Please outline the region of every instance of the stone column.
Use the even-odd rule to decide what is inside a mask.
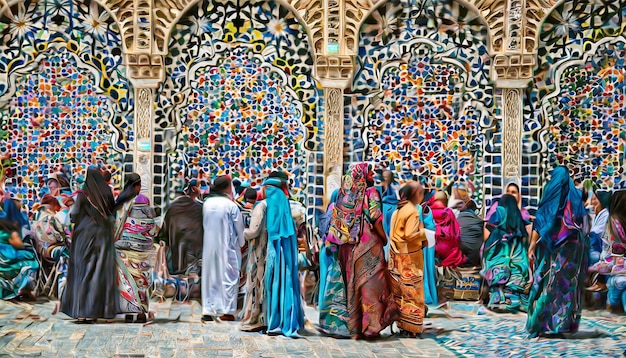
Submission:
[[[345,55],[319,55],[316,59],[316,77],[324,89],[324,126],[325,130],[324,135],[324,207],[326,207],[334,190],[340,187],[343,173],[344,109],[344,89],[349,87],[352,78],[353,68],[353,61],[351,56]]]
[[[532,78],[536,55],[526,50],[528,45],[524,40],[524,29],[527,21],[525,15],[526,0],[507,0],[504,22],[504,45],[501,53],[495,54],[493,61],[493,75],[497,86],[501,91],[500,102],[503,108],[502,137],[502,182],[504,186],[511,182],[521,184],[522,169],[521,171],[522,155],[523,111],[524,92]]]
[[[129,76],[134,89],[134,132],[135,136],[133,152],[133,170],[142,177],[142,193],[147,196],[154,205],[153,194],[153,171],[154,141],[153,134],[155,91],[160,85],[164,77],[164,69],[162,57],[158,55],[136,54],[127,55],[127,64],[129,68]]]
[[[522,89],[518,88],[504,88],[502,91],[503,107],[503,123],[502,128],[503,134],[502,138],[503,142],[502,148],[503,154],[503,181],[504,185],[510,182],[515,182],[519,184],[521,180],[522,135],[523,123],[523,100]]]
[[[325,181],[324,190],[325,204],[326,206],[331,193],[341,185],[341,178],[343,170],[343,88],[324,88],[325,108],[325,114],[324,121],[325,129],[324,152],[324,167]]]

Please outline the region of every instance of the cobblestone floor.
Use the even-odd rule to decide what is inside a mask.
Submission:
[[[289,339],[281,336],[271,337],[262,334],[239,332],[237,322],[229,322],[200,324],[201,308],[197,302],[186,304],[168,302],[156,304],[157,314],[156,320],[149,325],[123,323],[120,319],[110,323],[101,323],[90,325],[76,325],[65,314],[50,315],[54,304],[50,302],[31,304],[17,304],[0,301],[0,357],[38,356],[45,357],[195,357],[347,357],[436,357],[473,356],[491,357],[510,356],[579,356],[580,344],[565,344],[565,350],[555,355],[548,351],[524,355],[523,348],[538,342],[525,339],[517,329],[502,334],[511,335],[511,344],[522,350],[490,351],[480,352],[480,346],[472,346],[472,330],[497,329],[499,322],[506,324],[518,321],[522,332],[524,315],[495,316],[490,314],[452,317],[441,310],[433,310],[431,318],[427,320],[430,328],[422,339],[399,338],[384,331],[384,338],[373,342],[334,339],[318,335],[313,327],[317,320],[315,309],[308,308],[306,313],[310,325],[304,339]],[[617,333],[613,328],[611,344],[626,342],[626,322],[623,317],[612,316],[609,320],[618,325]]]

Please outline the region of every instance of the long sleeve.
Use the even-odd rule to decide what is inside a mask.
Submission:
[[[264,226],[266,211],[266,206],[264,202],[262,202],[255,206],[253,210],[251,216],[250,227],[244,230],[244,236],[245,240],[249,241],[259,237],[264,229],[265,225]]]

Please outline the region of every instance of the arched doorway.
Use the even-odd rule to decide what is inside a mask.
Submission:
[[[349,126],[346,134],[352,156],[345,161],[369,160],[397,172],[402,180],[410,179],[415,171],[423,172],[433,186],[441,189],[454,182],[465,181],[474,187],[475,200],[481,205],[483,199],[499,193],[501,172],[499,121],[499,113],[496,109],[494,86],[490,80],[490,62],[488,29],[480,15],[452,0],[438,0],[406,1],[396,0],[384,4],[374,11],[361,27],[357,70],[353,84],[353,95],[346,101]]]
[[[20,1],[7,8],[0,18],[0,73],[6,74],[0,84],[0,152],[9,154],[6,188],[31,207],[39,198],[47,176],[65,166],[72,174],[74,189],[78,189],[87,167],[92,164],[107,165],[121,172],[126,161],[125,153],[131,146],[133,140],[132,119],[132,93],[122,65],[122,41],[115,23],[105,10],[92,1],[65,1],[61,3],[46,1]],[[119,182],[121,178],[118,174],[114,179]]]
[[[200,176],[206,178],[223,174],[258,185],[269,172],[281,168],[291,173],[291,184],[298,198],[308,197],[308,205],[316,206],[322,195],[314,190],[318,177],[316,167],[321,165],[321,123],[318,119],[319,96],[317,84],[313,77],[313,59],[307,34],[290,10],[274,2],[222,1],[205,0],[189,11],[172,32],[166,70],[166,79],[158,92],[157,133],[167,145],[162,152],[168,153],[163,159],[168,171],[163,176],[163,189],[171,195],[182,187],[186,179]]]
[[[624,171],[624,149],[626,130],[626,86],[624,60],[626,53],[623,18],[626,14],[626,1],[615,2],[610,5],[579,1],[567,1],[555,7],[544,21],[539,35],[538,58],[539,65],[535,72],[535,88],[529,93],[526,109],[529,118],[524,125],[524,181],[531,189],[530,196],[539,199],[540,191],[550,170],[558,164],[567,165],[576,181],[587,181],[601,188],[626,187],[626,177]]]

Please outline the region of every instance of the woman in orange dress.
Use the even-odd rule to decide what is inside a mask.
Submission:
[[[416,182],[410,182],[400,189],[400,196],[401,200],[391,219],[390,253],[389,268],[392,279],[392,290],[393,296],[399,308],[400,314],[397,323],[398,327],[412,336],[423,332],[423,320],[425,313],[424,284],[423,277],[424,260],[422,250],[427,244],[424,227],[420,220],[416,205],[423,201],[424,191],[420,184]]]

